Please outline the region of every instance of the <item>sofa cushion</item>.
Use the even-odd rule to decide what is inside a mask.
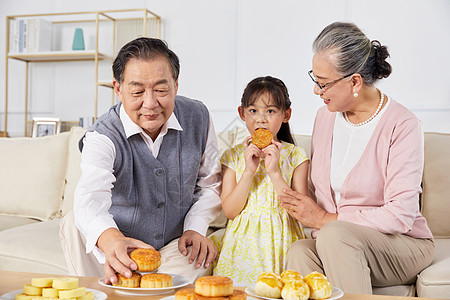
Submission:
[[[24,225],[29,224],[40,222],[40,221],[35,219],[9,215],[0,215],[0,231],[2,231],[11,228]]]
[[[243,142],[243,141],[249,134],[246,128],[237,126],[234,129],[222,132],[218,132],[217,134],[218,148],[219,156],[221,156],[224,152],[224,151],[237,145]]]
[[[450,292],[450,257],[449,253],[450,245],[450,239],[435,239],[435,249],[434,258],[432,264],[421,272],[418,276],[416,284],[417,292],[419,297],[436,298],[448,299]]]
[[[448,191],[450,184],[450,177],[448,173],[450,169],[450,159],[449,155],[450,143],[450,134],[432,133],[425,133],[425,161],[423,177],[423,192],[421,197],[422,213],[427,220],[429,227],[436,238],[450,238],[450,219],[448,216],[450,212],[450,197]]]
[[[413,285],[394,285],[396,286],[378,287],[373,287],[373,294],[376,295],[386,295],[395,296],[414,297],[415,295],[415,286]]]
[[[47,220],[57,216],[60,210],[64,186],[64,179],[66,171],[67,159],[67,148],[69,133],[60,134],[35,138],[0,138],[0,181],[3,187],[0,191],[0,213],[7,215],[14,215],[39,219],[40,220]]]
[[[68,275],[67,267],[60,242],[59,237],[59,228],[60,218],[48,221],[40,222],[33,224],[15,227],[4,231],[0,231],[0,270],[6,270],[17,271]]]
[[[80,176],[81,176],[80,162],[81,160],[81,153],[79,150],[78,143],[79,141],[86,131],[86,129],[81,127],[76,126],[71,128],[70,132],[70,136],[68,146],[67,173],[66,171],[65,179],[64,196],[62,204],[62,216],[66,215],[73,207],[74,196],[74,192]]]

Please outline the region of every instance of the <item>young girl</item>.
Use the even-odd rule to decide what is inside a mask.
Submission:
[[[300,224],[292,218],[286,210],[280,206],[277,197],[286,187],[307,195],[308,158],[302,148],[295,146],[288,124],[291,114],[289,95],[285,84],[279,79],[267,76],[254,79],[246,86],[238,111],[250,134],[258,128],[268,129],[273,135],[272,144],[261,150],[251,143],[249,135],[242,144],[226,151],[221,158],[223,170],[222,206],[225,214],[229,220],[222,242],[222,249],[213,274],[231,277],[235,285],[247,286],[255,283],[260,273],[266,271],[282,273],[285,262],[285,256],[290,245],[298,239],[304,238],[303,230]]]

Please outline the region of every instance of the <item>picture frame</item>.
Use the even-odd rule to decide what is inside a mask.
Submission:
[[[60,118],[52,117],[34,117],[33,119],[32,132],[32,136],[33,138],[37,137],[41,137],[60,133],[61,127],[61,122]]]

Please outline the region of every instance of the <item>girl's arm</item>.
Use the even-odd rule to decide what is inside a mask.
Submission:
[[[309,162],[310,161],[306,160],[295,168],[292,179],[291,184],[292,185],[291,189],[305,195],[308,195],[308,180]]]
[[[278,165],[280,158],[280,152],[282,147],[282,143],[272,140],[272,144],[268,146],[262,150],[265,155],[265,163],[266,171],[269,176],[276,191],[278,195],[283,195],[283,190],[289,188],[290,188],[282,176]]]
[[[282,144],[273,140],[271,145],[265,148],[263,151],[266,155],[265,160],[266,170],[271,180],[278,195],[286,195],[282,190],[288,189],[292,189],[300,193],[307,195],[308,191],[308,173],[309,163],[307,160],[295,168],[291,182],[292,187],[288,185],[282,176],[278,166]]]
[[[243,141],[245,152],[244,150],[245,169],[238,183],[236,180],[236,175],[235,171],[223,165],[222,201],[222,206],[225,216],[229,219],[233,220],[244,208],[248,198],[252,181],[255,174],[258,168],[261,154],[261,151],[253,144],[248,145],[249,136]]]
[[[235,171],[223,165],[222,201],[222,205],[225,216],[229,219],[232,220],[242,211],[247,201],[250,190],[250,188],[254,174],[245,171],[237,184],[236,179],[236,175]]]

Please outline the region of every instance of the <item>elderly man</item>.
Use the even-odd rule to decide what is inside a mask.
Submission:
[[[215,131],[208,110],[201,102],[177,95],[179,68],[179,59],[162,40],[149,38],[138,38],[125,45],[119,52],[113,64],[114,90],[121,103],[113,106],[107,113],[100,117],[79,143],[82,154],[81,168],[82,172],[75,194],[74,213],[75,224],[85,240],[86,253],[92,253],[103,266],[106,284],[117,282],[116,271],[129,278],[137,266],[129,257],[129,252],[136,248],[155,248],[162,254],[160,272],[177,273],[190,277],[191,281],[208,273],[217,255],[217,251],[211,240],[206,237],[208,225],[220,213],[220,168]],[[65,219],[61,229],[63,244],[70,265],[80,265],[81,273],[74,268],[74,274],[96,276],[90,271],[98,266],[92,266],[92,259],[85,259],[70,248],[70,240],[70,220]]]

